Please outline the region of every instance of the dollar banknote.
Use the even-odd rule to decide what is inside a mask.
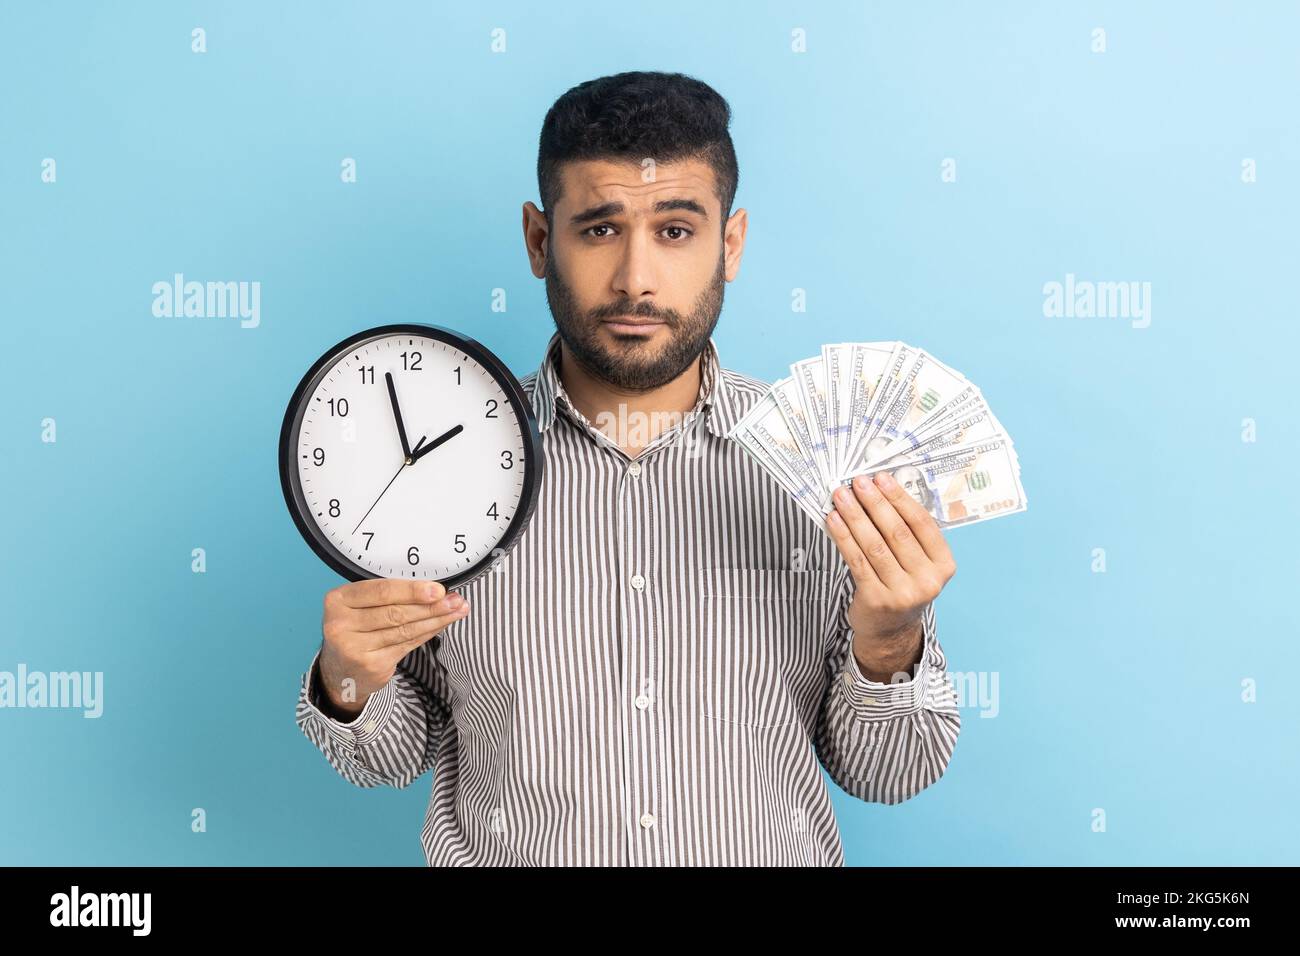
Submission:
[[[927,351],[900,341],[823,344],[819,355],[790,364],[790,375],[776,381],[728,433],[825,532],[824,517],[834,507],[831,493],[857,476],[886,471],[945,528],[1024,511],[1029,503],[1021,482],[1019,461],[1012,440],[975,384]]]

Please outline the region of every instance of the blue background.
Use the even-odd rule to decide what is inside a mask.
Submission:
[[[0,862],[11,864],[422,864],[418,839],[430,777],[405,790],[357,790],[338,777],[292,722],[298,683],[318,644],[322,593],[341,582],[309,552],[287,516],[276,476],[277,429],[294,384],[319,353],[356,330],[391,321],[436,321],[486,342],[521,376],[535,368],[554,325],[521,246],[521,203],[536,200],[536,140],[546,108],[574,83],[626,69],[679,69],[709,82],[730,101],[750,236],[716,336],[725,365],[771,381],[826,342],[900,338],[928,349],[978,383],[1017,443],[1030,511],[949,534],[960,569],[937,606],[950,669],[999,674],[999,715],[986,719],[972,700],[951,765],[940,783],[894,808],[835,796],[849,864],[1240,864],[1300,862],[1296,614],[1297,440],[1293,408],[1298,198],[1296,9],[1292,4],[661,4],[615,12],[608,4],[153,3],[5,5],[0,15],[0,303],[8,345],[1,406],[7,515],[0,669],[104,671],[104,716],[88,721],[76,710],[0,710]],[[179,271],[191,279],[261,281],[261,324],[153,317],[151,285]],[[1043,316],[1043,283],[1078,278],[1152,283],[1152,323]],[[57,419],[58,443],[40,442],[43,418]],[[340,182],[342,158],[356,158],[358,182]],[[190,573],[193,547],[206,548],[207,573]],[[190,52],[193,27],[207,30],[207,53]],[[193,807],[207,810],[207,833],[190,832]],[[490,311],[494,288],[508,291],[508,313]],[[57,183],[41,182],[43,158],[57,159]],[[791,52],[793,28],[807,30],[807,53]],[[808,312],[790,311],[794,288],[807,290]],[[1245,157],[1258,162],[1258,182],[1240,181]],[[941,182],[940,162],[957,160],[957,182]],[[506,29],[507,53],[490,52],[495,27]],[[1258,702],[1241,702],[1244,678],[1258,682]],[[1107,573],[1092,573],[1093,548],[1106,549]],[[1107,52],[1091,52],[1093,28],[1106,29]],[[1242,419],[1257,420],[1258,441],[1242,442]],[[1106,810],[1107,832],[1092,832],[1092,809]]]

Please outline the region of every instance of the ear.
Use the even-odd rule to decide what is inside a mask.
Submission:
[[[536,278],[544,278],[546,271],[546,260],[549,253],[549,229],[544,212],[529,200],[523,204],[523,218],[522,223],[527,254],[529,258],[530,268]]]
[[[747,211],[742,208],[734,211],[727,221],[724,231],[723,239],[724,247],[724,267],[725,277],[728,282],[733,281],[738,274],[743,253],[747,224]]]

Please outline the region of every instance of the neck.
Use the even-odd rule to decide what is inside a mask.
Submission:
[[[698,356],[678,377],[656,388],[642,391],[620,389],[594,377],[578,363],[565,343],[561,342],[558,373],[564,389],[575,408],[629,457],[634,457],[660,434],[679,423],[698,401],[702,380],[701,366],[702,356]]]

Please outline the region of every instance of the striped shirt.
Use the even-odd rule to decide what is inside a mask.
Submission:
[[[721,365],[712,340],[701,357],[701,388],[695,406],[631,458],[573,407],[558,378],[556,333],[538,370],[520,380],[536,416],[546,460],[533,520],[500,565],[461,588],[472,612],[408,655],[352,722],[338,722],[314,705],[318,654],[302,678],[296,723],[340,775],[354,785],[406,787],[432,767],[434,780],[420,839],[429,865],[843,865],[843,851],[825,776],[860,800],[894,804],[910,798],[943,775],[961,724],[930,604],[924,609],[924,651],[911,680],[888,685],[866,679],[852,653],[847,612],[853,581],[830,536],[726,433],[769,386]]]

